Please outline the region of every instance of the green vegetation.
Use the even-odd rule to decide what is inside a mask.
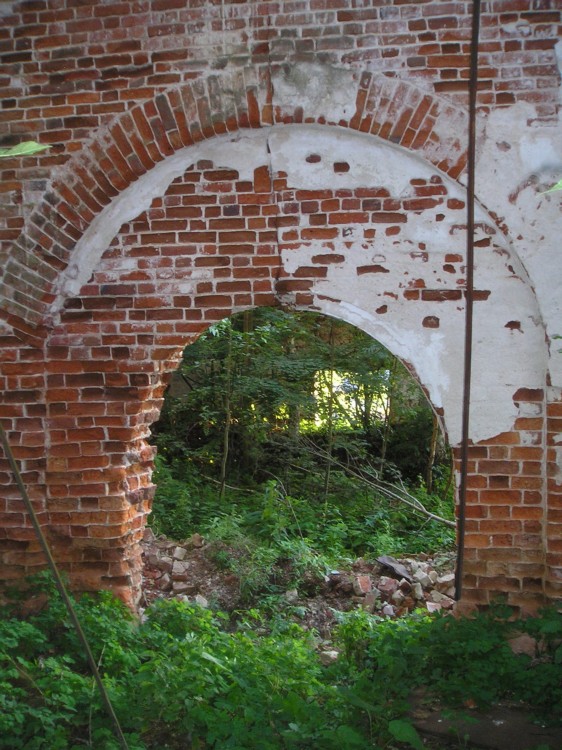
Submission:
[[[351,326],[311,314],[291,314],[267,308],[220,322],[188,347],[154,432],[159,454],[155,479],[158,488],[151,522],[156,532],[181,540],[196,532],[217,538],[221,529],[236,527],[240,535],[264,546],[297,541],[333,560],[390,553],[433,551],[451,546],[454,541],[453,504],[450,458],[429,403],[404,367],[377,342]]]
[[[418,614],[400,621],[383,620],[359,610],[342,615],[335,639],[343,655],[329,667],[322,666],[314,647],[314,636],[294,624],[264,635],[255,634],[252,621],[230,622],[227,616],[173,600],[156,602],[139,625],[119,602],[106,593],[82,598],[76,606],[131,749],[240,750],[383,748],[421,748],[421,741],[407,718],[408,698],[413,688],[426,686],[428,700],[435,696],[456,708],[470,701],[484,706],[503,698],[526,702],[542,720],[559,721],[562,714],[562,687],[559,678],[562,655],[562,619],[552,610],[538,619],[511,623],[507,611],[498,610],[469,619]],[[0,748],[7,750],[49,748],[108,750],[118,748],[64,607],[46,576],[34,588],[47,601],[40,611],[24,620],[4,606],[0,623]],[[529,657],[513,654],[505,641],[514,628],[540,638],[541,657],[532,663]]]
[[[30,156],[50,148],[50,146],[45,144],[40,144],[34,141],[26,141],[14,146],[8,147],[0,147],[0,158],[8,158],[22,156]]]
[[[309,587],[340,561],[383,554],[441,550],[453,546],[453,507],[449,456],[428,403],[401,366],[386,350],[358,331],[335,321],[265,310],[218,324],[186,350],[181,372],[153,434],[159,448],[155,476],[158,488],[152,520],[154,530],[180,541],[198,532],[210,542],[214,563],[241,582],[241,607],[229,614],[173,599],[155,601],[138,621],[108,593],[81,597],[75,606],[131,750],[421,750],[424,745],[408,717],[411,692],[422,687],[428,701],[438,700],[456,710],[468,705],[485,706],[503,699],[526,703],[541,721],[558,722],[562,713],[562,621],[558,612],[549,609],[537,619],[514,623],[504,607],[468,619],[417,612],[400,620],[387,620],[361,609],[335,613],[329,644],[317,632],[300,627],[300,610],[283,593]],[[0,608],[0,750],[113,750],[119,747],[66,611],[48,575],[31,582],[35,613],[21,618],[17,603]],[[514,631],[531,634],[537,641],[537,659],[513,653],[506,641]],[[337,648],[340,658],[325,666],[318,653],[327,647]]]

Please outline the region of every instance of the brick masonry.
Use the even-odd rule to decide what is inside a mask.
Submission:
[[[254,306],[277,305],[332,314],[368,331],[404,360],[424,387],[453,446],[459,441],[465,275],[467,86],[470,21],[467,2],[376,3],[323,0],[256,2],[75,3],[35,1],[2,5],[0,80],[3,86],[2,146],[32,137],[52,147],[38,156],[1,161],[0,415],[53,548],[77,589],[110,587],[134,605],[140,587],[140,537],[152,502],[150,426],[157,418],[165,386],[184,348],[213,321]],[[561,175],[560,78],[556,54],[561,27],[556,1],[495,0],[484,4],[480,52],[474,368],[464,591],[465,604],[485,605],[499,593],[524,611],[560,597],[562,588],[562,360],[554,337],[560,332],[560,201],[541,192]],[[43,559],[5,462],[0,460],[0,579],[9,582],[43,565]]]

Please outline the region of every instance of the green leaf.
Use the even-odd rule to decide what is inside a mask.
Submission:
[[[543,192],[548,193],[553,192],[558,190],[562,190],[562,179],[561,179],[556,184],[552,186],[547,190]]]
[[[339,687],[338,692],[352,705],[358,708],[360,708],[368,712],[372,712],[376,711],[376,707],[372,703],[368,702],[363,699],[350,689],[345,687]]]
[[[225,665],[219,660],[215,657],[207,652],[203,651],[202,650],[201,655],[204,659],[205,659],[213,663],[221,669],[225,670],[227,669]]]
[[[34,141],[26,141],[11,147],[6,147],[0,148],[0,157],[10,158],[11,157],[32,155],[34,154],[50,148],[50,146],[45,144],[40,144]]]
[[[397,741],[407,743],[416,750],[424,750],[423,744],[419,735],[414,727],[410,722],[399,719],[389,721],[388,730]]]
[[[361,748],[365,747],[364,738],[356,730],[349,726],[345,725],[340,725],[335,732],[335,737],[341,743],[339,747],[352,748],[354,747]]]

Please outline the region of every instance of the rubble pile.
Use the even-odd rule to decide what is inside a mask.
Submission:
[[[390,556],[381,556],[372,564],[359,559],[352,565],[352,573],[333,571],[329,574],[329,584],[337,589],[338,587],[349,588],[350,582],[353,590],[352,603],[372,613],[388,617],[398,617],[417,609],[424,608],[431,612],[453,608],[455,592],[453,567],[454,563],[454,554],[442,554],[433,558],[427,555],[397,559]]]
[[[454,553],[444,552],[434,556],[424,554],[396,559],[389,556],[381,556],[374,562],[358,559],[348,569],[327,571],[323,577],[300,588],[289,587],[282,593],[285,603],[299,608],[305,626],[315,627],[322,633],[334,619],[333,610],[347,611],[360,607],[371,613],[390,618],[398,617],[420,608],[432,612],[451,609],[454,604]],[[144,569],[143,591],[144,605],[148,605],[157,598],[178,598],[206,607],[211,606],[231,612],[240,605],[241,580],[231,571],[223,569],[217,563],[216,548],[197,533],[181,544],[160,536],[156,538],[151,529],[146,529],[143,545]]]

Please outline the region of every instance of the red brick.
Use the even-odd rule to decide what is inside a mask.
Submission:
[[[537,402],[537,401],[542,402],[544,398],[544,391],[541,389],[519,388],[514,394],[513,397],[514,401]]]
[[[521,502],[521,496],[519,492],[514,490],[498,490],[486,489],[480,491],[480,499],[483,504],[501,504],[510,503],[517,504]]]
[[[295,278],[281,278],[276,291],[305,307],[316,303],[311,294],[313,282],[345,262],[348,252],[330,244],[339,237],[346,243],[347,225],[361,224],[361,241],[391,244],[387,238],[398,238],[410,212],[433,208],[443,199],[443,213],[465,210],[464,201],[447,197],[443,180],[414,180],[402,203],[382,186],[352,189],[296,189],[284,173],[272,177],[264,163],[249,180],[222,164],[209,161],[189,168],[149,210],[129,223],[106,251],[104,261],[118,269],[120,253],[136,264],[125,272],[89,282],[63,312],[45,367],[40,358],[49,327],[38,330],[58,292],[57,277],[82,233],[120,191],[172,151],[217,134],[274,123],[270,72],[260,68],[270,50],[265,6],[252,15],[253,64],[242,54],[248,14],[230,18],[233,49],[241,43],[226,72],[210,69],[202,47],[193,47],[201,37],[176,11],[168,20],[153,15],[163,9],[182,10],[186,2],[159,0],[154,8],[138,10],[123,3],[96,7],[93,18],[80,18],[62,3],[48,9],[28,3],[8,17],[0,36],[5,65],[23,65],[28,91],[6,79],[5,113],[0,116],[17,133],[32,133],[57,147],[31,160],[3,162],[3,187],[16,195],[1,236],[4,243],[16,240],[24,224],[18,190],[53,172],[56,176],[46,202],[37,202],[27,235],[38,247],[18,254],[18,263],[30,263],[30,273],[22,279],[18,298],[7,301],[7,319],[24,339],[35,344],[40,357],[20,358],[20,343],[3,345],[2,356],[16,366],[0,375],[6,417],[19,449],[29,456],[28,476],[39,482],[43,436],[50,447],[48,480],[51,499],[84,504],[126,501],[119,488],[126,475],[107,473],[103,462],[109,457],[112,470],[144,432],[132,428],[128,437],[105,434],[132,419],[144,426],[163,390],[162,382],[151,382],[158,362],[167,363],[205,323],[231,313],[232,307],[279,303],[271,290],[280,268],[278,238],[288,238],[285,253],[300,251],[300,243],[319,243],[310,260],[295,264]],[[377,7],[349,8],[339,0],[313,0],[302,23],[296,12],[275,16],[280,38],[293,52],[314,62],[319,43],[331,59],[357,70],[384,60],[386,75],[358,74],[350,84],[351,120],[340,124],[399,143],[457,180],[466,166],[466,148],[459,135],[445,142],[438,137],[465,111],[470,18],[446,4],[424,3],[418,17],[410,18],[412,6],[392,0],[385,19]],[[499,434],[470,449],[469,501],[483,503],[467,507],[470,535],[491,536],[501,546],[520,528],[527,555],[543,554],[538,530],[546,503],[553,520],[562,507],[562,488],[556,474],[555,437],[561,429],[562,403],[549,405],[547,488],[543,487],[544,420],[538,416],[518,418],[515,431]],[[556,12],[530,8],[521,0],[506,0],[484,19],[478,105],[490,109],[524,100],[536,106],[536,120],[550,122],[556,111],[558,84],[556,67],[540,58],[556,41],[548,36]],[[390,299],[425,305],[420,330],[444,324],[429,308],[442,301],[462,302],[463,289],[454,283],[464,261],[462,253],[450,252],[444,257],[444,282],[416,272],[402,289],[374,291],[390,304],[373,303],[375,313],[393,315]],[[502,584],[517,598],[527,585],[534,597],[542,572],[531,568],[502,572],[509,561],[493,554],[517,551],[475,545],[466,556],[479,565],[470,574],[468,598],[483,605]],[[121,551],[114,548],[114,537],[88,540],[104,560],[81,560],[82,551],[59,547],[64,560],[74,560],[76,578],[95,586],[108,574],[116,587],[128,587]],[[53,522],[61,533],[84,538],[89,509],[70,519],[72,508],[53,508]],[[305,95],[301,104],[274,114],[279,122],[331,122],[330,113],[311,111]],[[130,467],[127,478],[139,523],[151,500],[142,494],[145,468]],[[394,267],[390,252],[385,261],[363,256],[356,261],[358,275],[369,274],[378,285]],[[502,40],[500,25],[519,19],[519,10],[542,38]],[[353,169],[351,158],[338,152],[325,165],[338,181]],[[544,402],[543,388],[520,388],[514,395],[515,402]],[[48,423],[22,425],[23,414],[45,416],[43,375],[47,371]],[[479,305],[494,302],[485,288],[474,291]],[[201,271],[194,295],[187,290],[192,269]],[[327,157],[303,154],[303,170]],[[319,41],[325,14],[332,13],[328,36]],[[146,383],[126,380],[145,366]],[[30,37],[40,55],[35,64],[27,47]],[[79,34],[95,34],[87,49]],[[92,527],[104,527],[98,515],[90,517]],[[136,32],[148,28],[150,45]],[[423,248],[424,260],[431,261],[431,248]],[[492,248],[490,236],[477,245]],[[349,243],[350,261],[358,238]],[[188,41],[178,49],[176,34]],[[132,544],[139,530],[130,526]],[[432,88],[449,100],[434,98]]]
[[[450,290],[446,289],[438,289],[434,290],[428,289],[423,289],[421,293],[421,299],[425,301],[431,301],[438,302],[460,300],[462,296],[462,291],[454,289]]]
[[[353,212],[349,211],[345,212],[330,213],[328,217],[328,224],[342,224],[365,223],[369,220],[368,214],[364,212]],[[323,210],[326,210],[323,203]]]

